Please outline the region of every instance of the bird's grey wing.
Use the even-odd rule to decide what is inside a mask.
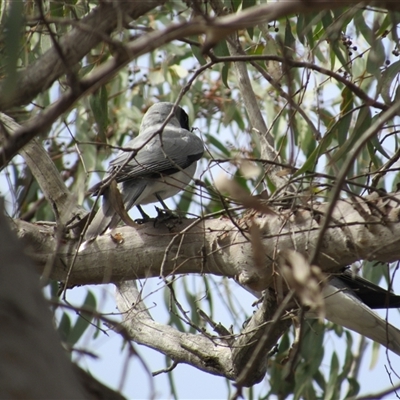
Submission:
[[[323,294],[325,298],[326,319],[350,329],[383,345],[398,355],[400,355],[400,331],[392,325],[388,323],[359,299],[350,288],[337,278],[333,278],[323,289]]]
[[[120,152],[117,156],[110,164],[110,169],[109,174],[113,172],[116,168],[120,168],[116,178],[118,182],[156,176],[160,174],[166,175],[170,175],[188,167],[201,158],[204,152],[203,142],[194,134],[184,129],[167,126],[163,132],[161,141],[158,135],[150,139],[157,130],[153,128],[146,131],[129,143],[126,147],[135,148],[143,146],[134,156],[128,152]]]
[[[126,207],[130,208],[145,189],[147,180],[153,178],[157,178],[159,174],[170,175],[188,167],[203,156],[204,149],[202,141],[195,135],[187,130],[168,126],[164,130],[162,136],[162,147],[159,135],[153,137],[157,130],[157,126],[148,129],[140,135],[127,143],[126,148],[139,149],[136,155],[132,156],[131,151],[120,151],[116,157],[110,164],[110,168],[104,180],[97,184],[92,191],[96,193],[100,190],[102,184],[119,168],[115,178],[118,183],[128,183],[129,190],[124,190],[125,186],[120,186],[123,201]],[[118,223],[120,219],[107,199],[108,190],[106,187],[103,192],[103,199],[102,204],[89,226],[85,235],[85,240],[89,241],[101,234],[109,227],[114,228]]]

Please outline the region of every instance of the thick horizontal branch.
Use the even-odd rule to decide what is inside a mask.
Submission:
[[[24,238],[28,246],[27,250],[41,271],[54,256],[54,263],[50,277],[64,282],[71,268],[68,285],[112,282],[185,273],[212,274],[238,278],[241,283],[250,286],[256,282],[255,291],[271,286],[275,258],[281,249],[294,249],[307,257],[314,252],[327,204],[320,204],[309,210],[302,208],[292,211],[287,210],[265,216],[256,215],[242,219],[240,223],[242,231],[228,218],[209,220],[184,220],[171,231],[161,225],[154,227],[152,223],[143,224],[136,230],[130,227],[117,228],[114,232],[121,235],[116,238],[108,234],[99,237],[84,250],[77,254],[77,241],[66,239],[57,244],[54,226],[36,225],[14,220],[15,229],[20,237]],[[359,260],[375,260],[389,262],[400,259],[400,195],[396,193],[384,198],[373,195],[355,205],[341,199],[335,207],[329,227],[325,233],[317,262],[323,271],[329,272],[336,271],[347,265]],[[266,256],[264,264],[260,267],[254,261],[252,245],[248,238],[248,226],[257,224]]]

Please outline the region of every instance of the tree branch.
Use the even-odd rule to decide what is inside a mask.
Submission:
[[[212,374],[225,376],[229,379],[234,379],[233,371],[231,365],[231,350],[226,344],[222,345],[218,345],[219,339],[214,341],[202,335],[196,335],[180,332],[173,328],[167,325],[158,323],[153,320],[150,315],[142,300],[136,285],[133,281],[126,282],[117,284],[117,291],[116,295],[117,307],[124,317],[124,325],[127,329],[136,343],[142,344],[161,352],[177,362],[187,363],[199,369]]]
[[[276,209],[274,214],[252,217],[252,222],[257,223],[267,260],[260,279],[254,266],[252,244],[245,240],[231,220],[225,219],[200,221],[195,225],[192,220],[185,220],[172,231],[160,224],[155,228],[152,223],[142,224],[137,230],[130,227],[125,227],[114,229],[121,235],[122,243],[116,243],[111,235],[102,235],[83,251],[77,254],[77,240],[65,239],[59,244],[54,233],[54,226],[36,225],[16,220],[14,225],[18,235],[24,238],[29,246],[27,250],[41,271],[56,254],[50,277],[56,280],[64,281],[69,268],[76,255],[69,281],[71,285],[95,283],[118,282],[125,280],[160,276],[162,271],[164,278],[171,274],[198,273],[209,273],[222,276],[235,277],[245,286],[255,281],[262,288],[271,287],[273,270],[277,251],[281,249],[294,249],[307,257],[313,252],[318,239],[320,224],[324,219],[329,203],[314,205],[313,209],[300,206],[292,211]],[[400,194],[396,193],[383,197],[372,195],[354,205],[351,201],[339,200],[333,210],[331,222],[325,233],[316,264],[325,272],[337,272],[347,265],[359,260],[377,260],[388,262],[400,259]],[[177,233],[186,229],[190,224],[194,225],[185,232],[181,240],[170,243]],[[244,217],[240,223],[240,229],[247,232],[249,223]],[[168,247],[170,256],[165,257],[165,251]]]
[[[282,319],[281,317],[286,310],[293,295],[292,293],[287,296],[284,301],[278,304],[276,297],[267,291],[264,297],[260,308],[254,314],[239,338],[235,341],[235,348],[232,356],[235,370],[238,374],[236,382],[239,387],[243,386],[248,387],[260,382],[265,376],[270,351],[282,335],[289,327],[291,323],[291,319]]]
[[[71,217],[78,215],[82,217],[87,214],[87,211],[77,205],[77,199],[70,192],[61,178],[60,174],[55,165],[43,147],[34,139],[23,148],[20,152],[40,187],[45,197],[51,206],[53,210],[57,223],[58,227],[63,227],[70,221]],[[8,136],[12,136],[21,126],[14,121],[13,119],[0,112],[0,124],[8,131],[3,134],[3,139]]]
[[[4,90],[7,78],[0,81],[0,110],[6,110],[15,106],[27,104],[39,94],[50,87],[54,81],[67,72],[65,64],[60,57],[59,52],[61,51],[71,68],[77,63],[93,48],[103,40],[104,34],[108,34],[125,23],[127,18],[135,19],[160,5],[164,4],[166,0],[128,1],[119,0],[112,2],[103,2],[88,15],[79,22],[86,28],[76,27],[62,37],[59,43],[59,51],[54,46],[38,59],[26,68],[18,73],[16,84],[12,95],[5,95]]]

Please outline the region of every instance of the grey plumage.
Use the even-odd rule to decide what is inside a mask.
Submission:
[[[400,355],[400,330],[392,325],[376,313],[363,301],[357,295],[356,285],[361,284],[360,289],[364,296],[368,297],[368,291],[371,298],[365,301],[370,301],[374,308],[379,308],[394,307],[398,306],[398,297],[367,281],[358,278],[359,282],[355,278],[349,285],[350,274],[345,273],[343,279],[339,276],[331,279],[328,285],[324,287],[322,292],[325,298],[325,305],[326,319],[337,324],[352,330],[386,347],[398,355]],[[376,295],[381,296],[386,292],[386,298],[382,296],[382,303],[378,304],[376,300]],[[367,283],[368,288],[364,286],[363,281]]]
[[[144,116],[139,131],[139,135],[127,143],[124,147],[135,149],[131,151],[120,151],[111,163],[105,178],[95,186],[94,192],[98,191],[106,180],[117,171],[116,178],[126,211],[134,206],[156,202],[160,199],[164,200],[176,194],[187,186],[193,177],[198,161],[203,156],[204,148],[202,141],[194,133],[190,132],[187,114],[181,107],[177,108],[160,135],[160,129],[175,105],[171,103],[159,102],[150,107]],[[103,198],[102,204],[89,226],[84,237],[86,241],[90,241],[105,232],[107,228],[113,229],[120,223],[120,218],[107,199],[107,188],[102,192]]]
[[[322,288],[322,294],[324,298],[325,306],[325,318],[334,323],[342,326],[360,334],[386,347],[393,352],[400,356],[400,330],[391,324],[374,311],[372,309],[400,308],[400,296],[382,288],[356,275],[354,276],[347,269],[331,278]],[[318,317],[315,312],[310,310],[306,312],[305,317],[313,319]],[[255,296],[260,297],[261,293],[252,290],[245,286],[241,286]],[[264,295],[268,296],[268,291],[264,291]]]

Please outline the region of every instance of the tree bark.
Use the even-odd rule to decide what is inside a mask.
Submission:
[[[0,252],[2,261],[0,271],[0,301],[2,305],[0,312],[0,377],[0,398],[51,399],[71,399],[86,398],[85,393],[74,372],[71,364],[61,347],[60,340],[52,325],[52,316],[40,290],[39,283],[39,277],[32,267],[31,262],[21,251],[20,243],[16,241],[8,226],[6,219],[1,212],[0,217]]]
[[[185,220],[170,230],[162,224],[154,227],[152,222],[142,225],[136,230],[130,227],[116,228],[112,234],[119,233],[120,237],[107,234],[99,237],[82,251],[77,253],[77,241],[65,238],[58,244],[54,226],[43,224],[37,225],[15,220],[14,228],[18,235],[26,241],[29,254],[41,272],[54,257],[54,263],[49,276],[53,279],[64,281],[69,274],[68,286],[96,283],[120,282],[126,280],[190,273],[206,273],[237,278],[240,283],[259,291],[273,286],[273,272],[280,250],[295,249],[307,258],[314,250],[328,204],[315,204],[313,208],[300,206],[294,210],[285,210],[266,215],[255,214],[242,218],[236,225],[227,217],[211,220]],[[337,272],[347,265],[360,260],[375,260],[390,262],[400,259],[400,194],[394,193],[383,197],[373,195],[355,204],[348,200],[338,200],[332,216],[332,221],[323,238],[317,264],[323,272]],[[251,224],[257,224],[265,259],[261,268],[254,260],[252,240],[248,232]]]

